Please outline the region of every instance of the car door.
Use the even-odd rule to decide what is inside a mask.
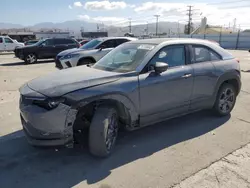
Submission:
[[[6,52],[7,51],[13,51],[15,48],[16,47],[14,41],[8,37],[4,37],[4,43]]]
[[[189,48],[191,52],[191,65],[194,71],[194,84],[191,102],[191,109],[198,109],[206,107],[207,105],[211,105],[210,99],[212,98],[217,80],[217,77],[215,72],[215,68],[213,64],[213,61],[220,61],[220,55],[219,55],[211,49],[209,47],[201,45],[190,45]]]
[[[54,39],[55,47],[53,53],[53,57],[54,57],[59,53],[67,49],[68,49],[68,43],[66,39],[62,39],[58,38],[59,39]]]
[[[116,44],[116,43],[115,39],[111,39],[107,40],[100,44],[99,47],[96,48],[100,48],[98,52],[96,53],[95,58],[97,62],[99,60],[104,56],[114,48],[115,48]]]
[[[0,51],[4,51],[5,50],[5,46],[4,41],[2,37],[0,37]]]
[[[53,58],[54,56],[55,46],[54,39],[48,39],[44,41],[39,47],[37,51],[37,53],[40,59],[41,58]]]
[[[163,62],[168,64],[169,66],[168,70],[160,74],[157,74],[151,71],[144,73],[139,75],[140,99],[140,104],[141,124],[149,124],[175,115],[184,113],[188,111],[190,103],[191,95],[193,88],[193,70],[191,66],[187,62],[187,53],[186,49],[184,45],[170,45],[172,46],[167,46],[158,51],[155,55],[150,61],[146,68],[146,69],[151,67],[157,62]]]

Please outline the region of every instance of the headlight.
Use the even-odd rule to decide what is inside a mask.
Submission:
[[[56,108],[59,104],[64,102],[66,100],[63,98],[49,98],[51,99],[41,100],[34,100],[33,103],[34,104],[38,106],[46,109],[49,110]]]
[[[67,55],[66,55],[60,58],[60,60],[69,59],[76,57],[79,57],[81,55],[79,54],[69,54]]]

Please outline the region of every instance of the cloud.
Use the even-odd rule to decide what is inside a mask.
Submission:
[[[115,22],[122,21],[125,19],[121,17],[96,17],[92,19],[95,21],[104,22]]]
[[[125,20],[125,18],[121,17],[100,17],[102,16],[95,17],[91,17],[87,15],[78,15],[78,19],[90,22],[102,22],[106,24],[107,25],[112,24],[112,22],[117,22]]]
[[[248,20],[250,8],[250,2],[238,2],[237,5],[237,9],[235,8],[235,4],[231,4],[227,3],[223,4],[217,4],[193,3],[195,11],[193,13],[193,21],[198,22],[200,21],[202,17],[206,16],[208,20],[208,24],[215,25],[229,25],[229,21],[233,26],[233,20],[236,18],[238,24],[246,25],[246,24],[250,25]],[[180,20],[185,21],[188,19],[186,14],[187,12],[187,6],[190,4],[180,3],[168,3],[146,2],[136,7],[135,6],[134,11],[139,14],[145,15],[145,13],[149,13],[146,15],[161,14],[160,21],[178,21]]]
[[[106,0],[102,1],[94,1],[86,2],[84,8],[88,10],[95,10],[93,11],[100,10],[110,10],[119,9],[123,9],[127,7],[127,4],[123,1],[115,1],[111,2]]]
[[[137,5],[130,4],[126,5],[130,8],[135,8],[136,6]]]
[[[72,9],[72,6],[70,5],[67,7],[70,9]]]
[[[74,5],[76,7],[82,7],[83,6],[81,2],[77,1],[79,2],[74,2],[73,6]]]
[[[171,11],[169,10],[174,10],[174,8],[177,12],[177,10],[180,11],[186,10],[186,7],[187,5],[183,3],[157,3],[151,2],[148,2],[144,3],[140,6],[137,7],[133,10],[138,13],[139,13],[147,11],[156,11],[157,14],[164,12]]]
[[[87,15],[78,15],[78,17],[80,20],[89,21],[90,19],[91,18]]]

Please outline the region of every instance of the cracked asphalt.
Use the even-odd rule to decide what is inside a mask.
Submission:
[[[200,112],[157,124],[134,132],[120,134],[117,146],[113,155],[105,159],[94,158],[88,152],[86,147],[73,149],[55,148],[35,148],[28,145],[21,129],[18,108],[19,93],[18,88],[27,81],[56,70],[53,61],[42,61],[33,65],[25,65],[11,54],[0,54],[0,188],[17,187],[21,188],[34,187],[38,188],[47,187],[59,188],[80,187],[115,188],[119,187],[130,188],[165,188],[172,187],[176,188],[193,187],[215,187],[238,188],[250,187],[250,113],[250,53],[246,51],[230,51],[241,60],[242,78],[243,85],[234,110],[230,116],[222,118],[215,117],[207,111]]]

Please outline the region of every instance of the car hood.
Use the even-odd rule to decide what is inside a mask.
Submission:
[[[122,73],[119,73],[104,71],[92,68],[85,66],[82,66],[78,67],[74,67],[74,68],[57,71],[53,73],[43,76],[37,78],[28,82],[28,87],[46,96],[51,97],[56,97],[61,96],[67,93],[77,90],[104,84],[108,83],[113,82],[119,79]]]
[[[18,49],[23,50],[27,49],[28,51],[28,49],[37,48],[38,46],[34,44],[33,45],[29,45],[25,46],[25,45],[19,47]]]

